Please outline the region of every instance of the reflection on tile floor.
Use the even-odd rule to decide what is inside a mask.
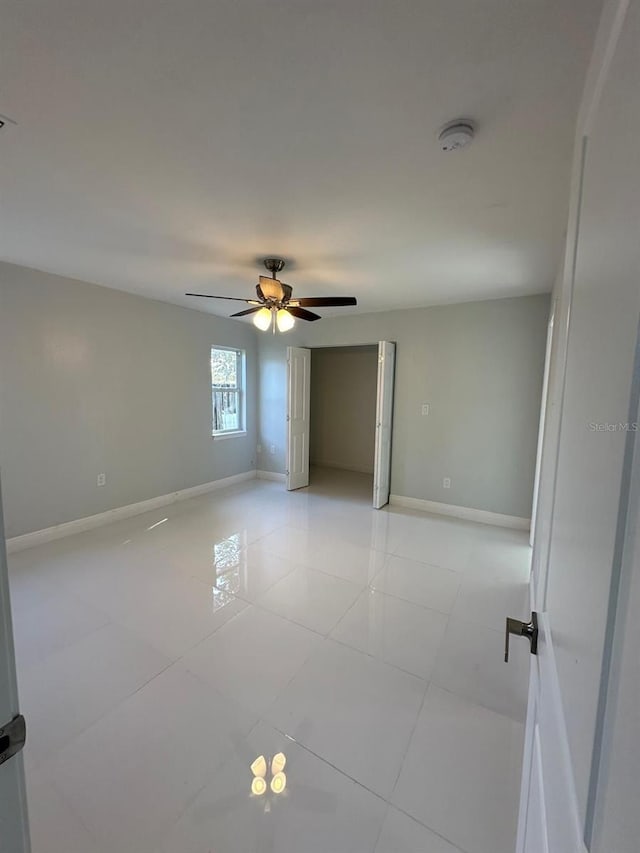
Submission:
[[[311,488],[288,494],[278,482],[254,481],[11,556],[10,573],[21,699],[29,728],[26,756],[34,853],[387,853],[513,853],[528,662],[514,645],[513,666],[501,660],[503,617],[526,612],[530,552],[526,534],[389,507],[379,512],[370,508],[371,478],[342,472],[316,472]],[[286,753],[286,789],[281,793],[251,794],[252,760]]]

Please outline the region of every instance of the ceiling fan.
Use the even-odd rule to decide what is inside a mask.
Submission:
[[[328,307],[357,305],[356,297],[314,297],[292,298],[292,287],[276,278],[276,274],[284,268],[286,262],[280,258],[270,257],[263,260],[264,265],[271,274],[271,278],[259,275],[259,282],[256,286],[257,299],[245,299],[234,297],[195,293],[188,293],[184,295],[244,302],[254,307],[235,313],[231,317],[239,317],[254,314],[253,323],[259,330],[266,331],[271,327],[275,335],[276,328],[283,333],[293,328],[296,318],[309,321],[321,319],[320,315],[305,309],[309,307]]]

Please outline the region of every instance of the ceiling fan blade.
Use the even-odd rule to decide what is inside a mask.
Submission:
[[[287,305],[284,310],[286,310],[295,317],[301,319],[309,321],[314,321],[322,318],[319,315],[296,306]]]
[[[224,296],[220,296],[208,294],[198,293],[185,293],[186,296],[190,296],[221,299],[233,301],[238,301],[243,302],[249,304],[254,304],[257,300],[252,300],[241,298]]]
[[[317,307],[346,306],[350,306],[357,305],[357,299],[354,297],[310,297],[306,298],[297,298],[291,302],[300,306]]]
[[[257,306],[229,315],[232,317],[239,317],[251,314],[261,310],[262,306]]]

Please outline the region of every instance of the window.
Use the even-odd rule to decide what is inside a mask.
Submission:
[[[244,400],[245,354],[242,350],[212,347],[211,355],[212,401],[213,417],[213,424],[212,435],[216,437],[244,432]]]

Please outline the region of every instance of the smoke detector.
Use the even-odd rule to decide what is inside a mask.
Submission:
[[[457,119],[446,124],[439,133],[438,138],[442,151],[453,151],[468,145],[474,137],[474,126],[470,120]]]

